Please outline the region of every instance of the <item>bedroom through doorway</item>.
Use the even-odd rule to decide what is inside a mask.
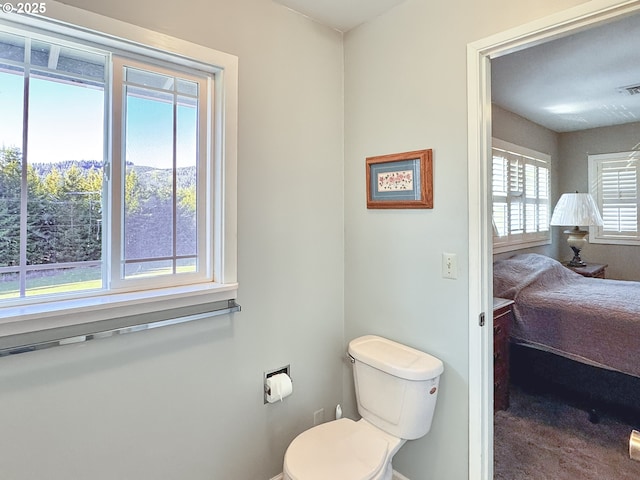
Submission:
[[[532,25],[527,25],[471,45],[469,49],[470,83],[469,141],[470,195],[470,270],[479,269],[471,279],[471,291],[479,296],[471,301],[470,322],[477,327],[477,317],[474,313],[474,306],[481,311],[491,311],[492,301],[493,254],[492,240],[495,229],[492,225],[492,157],[490,153],[494,137],[513,143],[521,142],[531,149],[533,145],[525,143],[532,138],[523,125],[531,124],[536,132],[534,137],[543,140],[541,149],[551,153],[556,161],[560,156],[559,136],[572,134],[542,125],[538,117],[527,118],[526,110],[511,109],[511,104],[504,100],[501,89],[520,82],[508,78],[514,63],[506,61],[547,48],[553,51],[558,50],[567,55],[570,49],[555,48],[556,42],[573,43],[591,31],[595,31],[606,24],[617,24],[640,11],[640,2],[598,2],[598,8],[591,2],[584,6],[571,9]],[[494,434],[502,434],[500,429],[493,430],[493,389],[491,383],[494,351],[492,333],[493,323],[489,322],[488,333],[472,329],[470,340],[470,377],[474,379],[474,373],[481,371],[482,385],[471,385],[471,442],[476,438],[484,439],[489,460],[493,459]],[[551,244],[498,253],[496,259],[522,252],[538,253],[548,257],[565,260],[569,253],[562,230],[556,227]],[[581,180],[582,173],[561,182],[557,177],[563,170],[556,165],[552,171],[555,178],[551,180],[551,209],[564,189]],[[517,480],[532,477],[503,475],[502,471],[491,465],[482,465],[482,478],[509,478]],[[530,58],[519,66],[529,72],[539,70],[551,74],[547,65],[533,63]],[[486,423],[474,421],[474,401],[486,403],[482,414]],[[530,407],[532,400],[528,397],[522,397],[522,389],[518,386],[513,392],[513,400]],[[470,447],[470,464],[473,470],[476,450]],[[568,70],[572,67],[571,59],[565,56],[564,65]],[[476,245],[480,254],[477,258],[472,254]],[[629,478],[637,478],[638,470],[634,470]],[[636,144],[640,139],[640,127],[636,136]],[[555,147],[549,149],[549,142],[553,143],[555,135]],[[571,458],[563,458],[563,462],[571,462]],[[494,78],[495,73],[505,78]],[[583,124],[589,121],[582,117]],[[516,97],[522,93],[514,92]]]

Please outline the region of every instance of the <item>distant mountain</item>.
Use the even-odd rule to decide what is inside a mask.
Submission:
[[[166,169],[156,168],[149,166],[136,166],[131,162],[127,162],[127,169],[135,171],[142,187],[154,189],[161,185],[170,185],[172,181],[172,169]],[[93,170],[101,170],[103,167],[103,162],[99,160],[69,160],[52,163],[34,163],[30,164],[41,178],[47,176],[53,169],[57,169],[62,174],[69,169],[75,166],[86,172]],[[196,166],[182,167],[177,169],[176,174],[178,188],[189,188],[195,184],[196,176]]]
[[[86,171],[92,169],[101,170],[103,166],[103,162],[98,160],[68,160],[52,163],[30,163],[29,165],[33,167],[39,177],[43,177],[49,174],[54,168],[62,172],[69,170],[72,166],[76,166]]]

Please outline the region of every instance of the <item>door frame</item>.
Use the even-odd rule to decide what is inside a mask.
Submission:
[[[493,480],[493,435],[492,288],[492,231],[490,219],[490,195],[489,170],[491,155],[491,59],[580,31],[612,19],[640,11],[640,0],[593,0],[586,3],[486,38],[467,45],[468,160],[469,266],[469,480]],[[484,327],[479,326],[482,312],[486,313]]]

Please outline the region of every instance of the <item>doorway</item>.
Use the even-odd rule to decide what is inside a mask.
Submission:
[[[469,244],[469,416],[469,479],[491,480],[493,476],[493,388],[491,383],[492,375],[492,328],[491,315],[480,312],[492,312],[492,264],[491,191],[489,181],[491,158],[491,59],[571,34],[619,17],[640,11],[640,0],[603,0],[582,5],[468,45],[467,52],[468,92],[468,140]]]

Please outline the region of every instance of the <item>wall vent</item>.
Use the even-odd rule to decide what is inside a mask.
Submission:
[[[635,85],[622,87],[618,88],[618,92],[623,93],[629,95],[640,95],[640,83],[639,85]]]

